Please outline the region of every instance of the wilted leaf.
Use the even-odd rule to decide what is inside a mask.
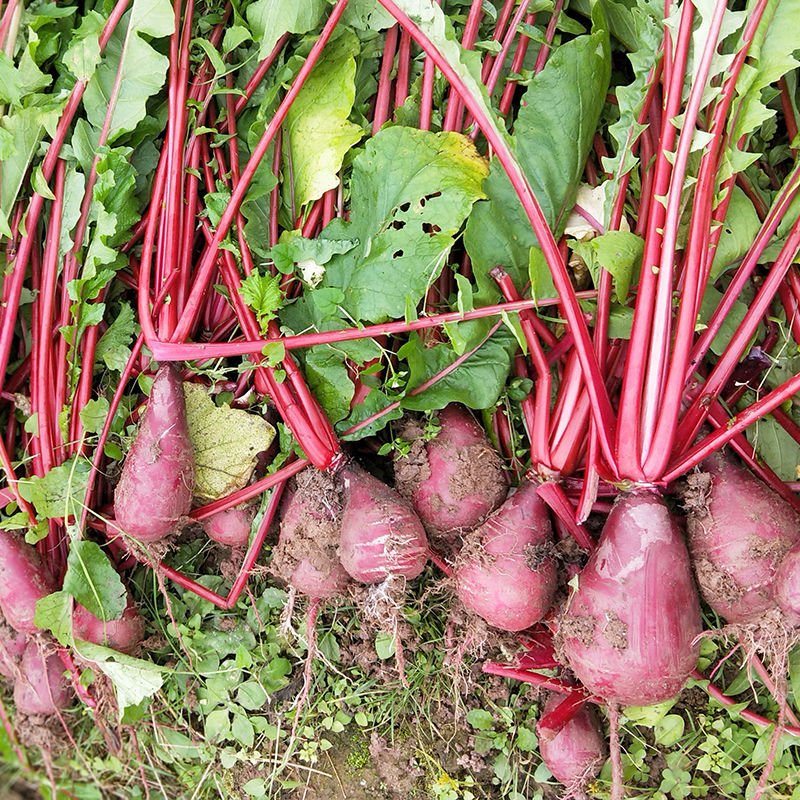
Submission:
[[[268,422],[259,416],[242,410],[216,406],[204,387],[189,383],[184,383],[189,431],[195,456],[195,495],[205,500],[213,500],[228,494],[247,485],[256,464],[257,455],[269,447],[275,435],[275,430]]]

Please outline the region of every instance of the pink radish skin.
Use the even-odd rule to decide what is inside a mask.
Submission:
[[[209,538],[221,544],[231,547],[243,547],[248,546],[252,523],[256,510],[255,506],[246,506],[244,507],[235,507],[218,513],[202,521],[203,527]]]
[[[598,716],[593,706],[586,704],[550,739],[539,738],[539,748],[542,759],[553,776],[560,782],[571,789],[581,787],[599,774],[607,756],[606,742]],[[556,708],[565,697],[550,692],[544,706],[543,715],[548,714]]]
[[[14,680],[18,674],[20,662],[25,651],[27,642],[27,636],[10,628],[0,623],[0,637],[2,640],[0,643],[0,675],[10,680]]]
[[[628,705],[651,705],[677,696],[697,663],[700,646],[693,642],[702,630],[699,603],[687,551],[676,525],[662,499],[646,490],[621,496],[610,513],[599,542],[578,579],[578,588],[571,594],[559,628],[562,650],[570,667],[588,690],[607,701]]]
[[[64,666],[57,654],[44,655],[35,642],[29,642],[22,658],[20,674],[14,684],[14,701],[18,711],[30,715],[39,714],[48,715],[67,708],[72,704],[73,694],[67,679],[64,675]]]
[[[438,413],[441,429],[435,438],[426,443],[413,444],[410,456],[397,458],[394,465],[396,484],[399,492],[410,501],[421,521],[431,533],[451,540],[458,534],[471,531],[483,522],[490,513],[502,503],[508,492],[500,458],[493,449],[484,431],[469,412],[459,405],[451,404]],[[405,432],[407,436],[422,433],[410,424]]]
[[[774,579],[774,594],[778,605],[784,614],[788,623],[792,626],[800,626],[800,545],[795,545],[783,559]]]
[[[800,540],[800,518],[788,504],[748,471],[720,453],[702,463],[706,472],[687,477],[688,490],[684,499],[689,513],[687,524],[690,548],[699,586],[710,606],[730,623],[749,622],[775,605],[773,582],[784,555]]]
[[[0,609],[9,625],[16,630],[31,635],[41,632],[34,622],[37,601],[55,591],[56,587],[48,573],[36,549],[14,533],[0,530]]]
[[[470,553],[456,568],[457,594],[464,604],[493,626],[508,631],[519,631],[529,627],[542,618],[551,606],[557,580],[556,564],[547,554],[534,569],[531,565],[533,555],[530,548],[552,541],[553,535],[547,508],[538,495],[534,484],[526,482],[518,489],[475,531],[468,538],[464,549]],[[477,550],[473,552],[470,546],[473,540]]]
[[[128,604],[121,618],[104,622],[96,617],[81,605],[76,604],[73,614],[72,623],[73,636],[77,639],[108,647],[114,650],[131,655],[135,654],[139,649],[144,636],[145,625],[143,617],[129,598]]]
[[[341,522],[341,538],[339,556],[342,564],[351,577],[362,583],[378,583],[390,576],[401,576],[409,580],[418,576],[423,570],[427,561],[427,539],[424,527],[410,504],[391,488],[355,464],[349,463],[342,468],[340,475],[343,482],[345,499]]]
[[[184,395],[178,371],[171,365],[164,365],[157,372],[138,433],[125,461],[120,479],[115,491],[114,508],[117,526],[128,535],[147,543],[158,541],[176,530],[181,520],[190,511],[194,478],[194,458],[187,425]]]
[[[336,504],[335,498],[328,502],[325,497],[327,487],[330,492],[335,493],[333,486],[325,476],[310,469],[298,476],[298,488],[287,493],[282,505],[279,542],[273,553],[271,567],[274,573],[299,592],[313,598],[328,598],[341,595],[351,580],[340,561],[337,552],[339,540],[339,524],[332,509]]]

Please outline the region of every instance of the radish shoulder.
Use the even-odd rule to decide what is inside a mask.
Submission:
[[[157,542],[176,530],[181,520],[190,511],[194,481],[194,458],[187,424],[184,394],[178,370],[170,364],[161,367],[157,372],[138,432],[125,461],[114,498],[114,509],[117,526],[126,533],[143,542]]]
[[[77,639],[108,647],[117,651],[131,655],[137,652],[144,636],[145,625],[143,617],[129,598],[128,603],[120,619],[104,621],[96,617],[81,605],[76,604],[73,614],[72,624],[73,636]]]
[[[209,538],[221,544],[231,547],[246,547],[249,542],[252,523],[257,509],[253,504],[243,506],[237,506],[217,513],[203,520],[202,525]]]
[[[421,573],[427,561],[427,539],[424,527],[411,505],[394,490],[352,462],[343,467],[340,472],[344,488],[344,506],[341,521],[341,542],[339,552],[342,565],[355,580],[364,583],[378,583],[390,576],[400,576],[411,580]]]
[[[36,642],[30,641],[27,646],[23,655],[19,676],[14,684],[14,701],[18,711],[27,714],[51,714],[69,707],[73,699],[72,691],[68,681],[64,674],[65,668],[57,654],[53,653],[47,655],[42,652]]]
[[[793,547],[784,557],[775,577],[774,586],[775,598],[788,623],[792,626],[800,626],[800,544]]]
[[[507,491],[501,459],[491,446],[485,432],[468,411],[459,405],[452,404],[437,413],[441,427],[435,438],[427,442],[422,439],[423,428],[415,421],[408,421],[402,432],[403,437],[412,442],[408,456],[399,457],[394,461],[395,484],[399,492],[411,502],[420,519],[432,536],[451,540],[459,534],[471,531],[502,503]]]
[[[16,630],[31,635],[38,633],[39,629],[34,623],[37,601],[55,591],[56,587],[35,548],[27,543],[19,536],[8,531],[0,530],[0,609],[9,625]]]
[[[341,500],[339,487],[328,474],[310,466],[298,475],[282,504],[279,540],[270,563],[271,571],[288,585],[303,594],[317,598],[333,597],[342,593],[351,579],[339,561],[338,550],[340,535]]]
[[[697,663],[699,647],[695,640],[702,630],[699,602],[693,579],[687,550],[668,508],[660,497],[644,490],[621,496],[610,513],[597,546],[578,578],[578,585],[569,598],[559,629],[562,651],[569,665],[586,688],[603,699],[626,705],[649,705],[677,696]]]
[[[748,622],[775,605],[773,583],[777,570],[786,554],[800,539],[800,518],[790,506],[751,473],[728,457],[718,453],[702,463],[705,471],[688,476],[684,500],[688,512],[687,527],[692,558],[699,586],[705,599],[714,610],[731,623]]]
[[[570,788],[578,788],[599,774],[607,756],[606,740],[595,708],[587,703],[551,738],[539,738],[539,748],[542,759],[553,776],[560,782]],[[560,695],[550,692],[544,706],[544,715],[551,712],[565,699]]]
[[[457,594],[465,605],[495,627],[509,631],[520,631],[540,620],[550,608],[556,586],[556,565],[547,547],[552,541],[552,530],[547,508],[537,493],[535,483],[525,482],[478,528],[467,536],[455,573]]]

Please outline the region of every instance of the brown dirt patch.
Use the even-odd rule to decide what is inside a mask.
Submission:
[[[337,553],[340,537],[339,519],[342,507],[341,487],[330,475],[314,468],[308,468],[296,476],[289,488],[287,497],[282,506],[282,519],[279,542],[273,550],[270,566],[270,571],[281,580],[288,583],[293,572],[302,560],[307,559],[313,568],[324,573],[338,558]],[[287,523],[287,508],[295,495],[303,496],[303,504],[295,504],[290,518]]]
[[[693,560],[696,578],[703,595],[712,606],[724,605],[729,607],[739,601],[744,592],[735,580],[726,572],[720,569],[704,556],[696,556]]]
[[[592,617],[579,615],[565,615],[560,619],[558,630],[557,639],[572,638],[576,639],[583,645],[588,647],[594,641],[595,631],[595,621]]]
[[[424,429],[417,419],[407,419],[401,428],[400,435],[404,440],[410,443],[410,450],[406,456],[397,456],[394,461],[394,467],[395,487],[402,496],[410,500],[415,487],[430,478],[431,474],[430,466],[428,461],[426,443],[423,439]]]
[[[793,545],[792,541],[784,537],[780,537],[767,541],[755,536],[751,536],[748,540],[748,546],[749,552],[754,559],[761,560],[772,560],[776,567]]]
[[[335,746],[325,752],[315,766],[315,772],[305,775],[305,785],[285,794],[288,800],[381,800],[428,800],[424,777],[424,770],[418,759],[414,741],[397,741],[391,743],[374,733],[368,739],[361,735],[329,737]]]
[[[607,611],[606,616],[607,620],[603,628],[603,635],[607,642],[615,649],[621,652],[628,648],[627,634],[628,626],[620,619],[616,613],[612,611]]]

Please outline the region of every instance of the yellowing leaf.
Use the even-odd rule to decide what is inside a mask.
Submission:
[[[216,406],[204,387],[196,384],[184,383],[184,391],[186,400],[187,420],[195,457],[195,495],[204,500],[212,500],[222,497],[247,485],[256,464],[257,455],[268,448],[276,434],[274,428],[261,417],[242,410]]]
[[[361,128],[348,120],[355,97],[356,54],[359,48],[358,38],[350,32],[345,32],[329,44],[288,112],[285,131],[291,153],[295,200],[298,209],[322,196],[324,192],[337,186],[339,181],[338,175],[344,155],[362,136]]]

